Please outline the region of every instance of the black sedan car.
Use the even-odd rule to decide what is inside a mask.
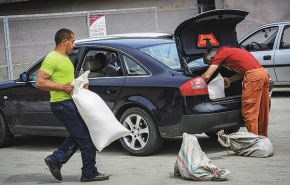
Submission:
[[[236,10],[218,10],[204,13],[182,23],[175,31],[175,40],[163,37],[140,37],[118,36],[99,39],[90,39],[78,41],[73,51],[69,56],[74,65],[76,78],[87,70],[90,70],[89,78],[90,90],[98,94],[109,106],[121,124],[128,128],[131,132],[119,140],[126,151],[133,155],[148,155],[158,151],[162,144],[164,138],[180,136],[185,132],[192,134],[205,133],[211,137],[215,137],[215,132],[224,129],[230,132],[238,131],[244,124],[241,114],[241,83],[237,82],[225,91],[225,97],[210,100],[207,83],[199,76],[209,68],[200,59],[207,47],[238,46],[235,29],[236,25],[245,18],[247,12]],[[49,92],[36,89],[35,84],[37,74],[44,57],[32,66],[17,79],[13,81],[4,82],[0,83],[0,146],[3,147],[11,144],[14,135],[21,134],[53,136],[66,136],[67,132],[61,123],[52,113],[49,106]],[[219,72],[223,76],[232,76],[233,72],[222,68],[214,74],[213,79]],[[274,88],[271,82],[270,91]],[[205,38],[200,40],[201,36]]]

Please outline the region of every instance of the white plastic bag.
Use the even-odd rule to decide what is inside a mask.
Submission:
[[[178,156],[174,169],[174,175],[178,176],[180,175],[185,179],[191,179],[199,181],[200,180],[207,181],[211,180],[216,181],[228,180],[230,176],[230,172],[228,170],[221,168],[216,167],[214,164],[212,164],[210,160],[206,155],[201,149],[197,139],[194,135],[186,134],[188,133],[183,133],[183,139],[181,148],[178,154]]]
[[[74,85],[74,89],[72,97],[74,101],[79,112],[87,126],[90,133],[91,138],[97,150],[101,151],[107,146],[114,141],[127,134],[128,134],[129,130],[127,129],[117,120],[112,112],[105,102],[99,96],[99,95],[89,90],[83,88],[84,84],[88,83],[87,77],[90,71],[86,71],[86,72],[76,79],[72,84]]]
[[[208,85],[208,90],[210,99],[222,98],[225,97],[224,86],[224,79],[220,74],[220,72]]]
[[[217,133],[218,135],[218,140],[222,146],[226,147],[230,147],[232,151],[234,151],[237,155],[244,156],[261,157],[261,158],[273,156],[274,152],[274,148],[271,142],[267,137],[253,134],[254,133],[246,132],[237,132],[227,135],[225,134],[223,130],[222,130]]]

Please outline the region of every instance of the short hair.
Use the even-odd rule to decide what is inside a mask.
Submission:
[[[63,28],[63,29],[58,30],[56,34],[55,35],[55,41],[56,45],[60,44],[62,40],[67,39],[67,40],[71,39],[71,35],[73,34],[74,36],[74,34],[71,30]]]
[[[205,62],[203,63],[210,62],[212,59],[216,54],[218,50],[219,49],[208,49],[204,54],[203,60]]]

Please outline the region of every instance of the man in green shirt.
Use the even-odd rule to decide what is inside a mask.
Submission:
[[[46,56],[42,64],[36,80],[36,87],[43,90],[50,91],[50,107],[55,116],[61,121],[68,131],[70,135],[66,138],[64,142],[53,154],[46,157],[45,161],[54,177],[60,181],[62,180],[61,169],[62,165],[66,163],[75,152],[80,148],[83,166],[82,169],[81,182],[85,182],[105,180],[109,179],[108,175],[99,173],[95,165],[96,149],[91,140],[89,132],[87,127],[80,115],[72,99],[73,87],[71,84],[74,79],[74,67],[67,55],[71,53],[75,45],[74,33],[68,29],[60,29],[55,36],[55,41],[56,45],[55,49]],[[88,89],[88,83],[83,87]]]

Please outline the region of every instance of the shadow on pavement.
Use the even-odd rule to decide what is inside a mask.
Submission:
[[[15,148],[23,150],[34,151],[53,151],[57,149],[63,142],[65,138],[59,137],[32,136],[18,135],[20,136],[15,136],[14,144],[9,148]],[[163,156],[164,155],[171,155],[176,156],[180,149],[182,142],[182,137],[176,137],[174,138],[170,138],[164,139],[164,143],[159,151],[153,155]],[[227,150],[226,148],[222,147],[217,140],[213,139],[201,134],[197,134],[199,135],[195,135],[198,139],[200,145],[203,151],[208,154]],[[98,155],[131,155],[125,151],[121,145],[121,144],[118,140],[115,141],[105,148],[102,152],[98,153]]]
[[[48,174],[20,174],[18,175],[13,175],[3,181],[3,184],[19,184],[26,183],[37,184],[45,184],[60,183],[60,181],[56,180],[52,175]],[[79,177],[72,175],[66,175],[63,180],[63,182],[78,182],[80,181]]]
[[[290,91],[275,91],[272,93],[272,97],[290,97]]]

